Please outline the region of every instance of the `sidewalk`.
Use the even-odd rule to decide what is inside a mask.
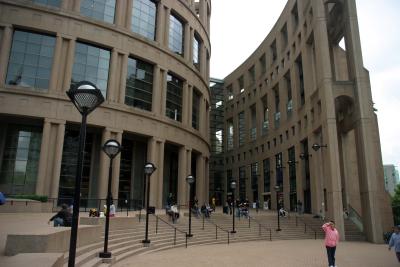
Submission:
[[[185,248],[180,248],[137,256],[125,260],[112,266],[115,267],[128,267],[143,266],[162,267],[166,266],[183,267],[220,267],[224,266],[235,267],[263,267],[267,266],[274,267],[321,267],[328,266],[325,248],[323,246],[323,240],[290,240],[288,241],[267,241],[247,242],[239,243],[201,246]],[[339,244],[336,256],[336,265],[340,267],[399,267],[393,251],[388,251],[387,246],[361,242],[343,242]]]

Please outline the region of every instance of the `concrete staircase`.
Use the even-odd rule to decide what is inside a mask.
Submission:
[[[324,234],[321,228],[321,221],[310,216],[304,215],[301,220],[293,216],[284,218],[280,218],[280,227],[283,231],[276,231],[278,225],[276,213],[270,212],[261,212],[252,214],[250,219],[246,218],[235,218],[235,234],[231,234],[232,226],[232,215],[228,215],[220,213],[213,213],[209,219],[197,218],[192,215],[192,231],[193,237],[187,239],[187,246],[204,245],[222,243],[242,242],[260,240],[272,241],[276,240],[305,239],[323,238]],[[143,219],[139,222],[138,218],[132,220],[131,225],[127,229],[110,230],[108,248],[112,253],[114,263],[139,254],[144,254],[176,247],[186,247],[186,234],[188,231],[188,218],[186,213],[174,225],[166,215],[158,215],[158,218],[153,215],[149,216],[149,238],[151,241],[150,247],[144,247],[141,241],[144,239],[145,227],[145,220]],[[83,267],[106,266],[110,266],[110,263],[105,263],[98,257],[98,253],[103,251],[104,242],[103,241],[77,248],[76,255],[76,266]],[[64,266],[67,266],[68,260],[68,252],[64,256]],[[353,237],[354,228],[345,227],[351,231]],[[169,225],[161,220],[171,223]],[[171,225],[177,228],[176,231]]]

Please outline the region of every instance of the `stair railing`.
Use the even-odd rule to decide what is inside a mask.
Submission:
[[[174,229],[174,245],[176,245],[176,239],[177,231],[185,235],[185,247],[187,248],[188,243],[188,239],[187,232],[183,231],[172,225],[158,216],[159,215],[152,214],[155,218],[156,216],[156,235],[158,232],[158,222],[161,221],[170,227]]]
[[[302,218],[296,215],[295,218],[296,227],[298,227],[299,224],[303,224],[304,226],[304,233],[307,233],[307,228],[312,231],[314,232],[314,238],[316,241],[317,237],[317,230],[314,228],[308,225],[307,224]]]
[[[259,231],[259,236],[262,236],[262,232],[261,228],[265,228],[263,229],[269,232],[269,240],[272,241],[272,232],[271,228],[266,227],[266,226],[261,224],[259,221],[254,218],[250,216],[248,216],[249,222],[249,229],[250,227],[250,222],[251,220],[255,222],[257,225],[258,223]]]
[[[218,238],[218,229],[219,229],[227,234],[228,240],[227,238],[227,243],[229,246],[230,242],[230,234],[229,230],[224,229],[220,226],[215,223],[209,219],[205,219],[205,215],[203,213],[202,218],[203,221],[202,230],[204,230],[204,227],[205,221],[214,226],[215,226],[215,235],[216,241]]]

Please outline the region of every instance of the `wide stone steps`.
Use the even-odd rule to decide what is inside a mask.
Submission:
[[[151,241],[150,247],[144,247],[141,242],[144,238],[145,228],[145,221],[141,220],[140,224],[137,220],[127,229],[110,231],[109,236],[108,249],[112,254],[114,262],[119,262],[130,257],[140,254],[145,254],[177,247],[185,247],[186,234],[176,231],[176,244],[174,244],[174,229],[160,220],[158,222],[157,234],[156,231],[156,218],[153,216],[149,216],[149,233],[148,237]],[[297,227],[294,219],[282,218],[280,223],[282,231],[276,232],[277,220],[276,216],[256,216],[257,221],[263,225],[260,236],[260,227],[258,223],[251,219],[249,228],[249,220],[244,218],[239,219],[235,217],[235,229],[237,233],[233,234],[229,233],[229,243],[261,240],[268,240],[307,239],[314,238],[314,232],[310,231],[304,232],[304,228],[299,224]],[[192,217],[192,227],[191,231],[194,237],[188,238],[187,245],[192,246],[224,243],[228,245],[228,234],[232,229],[232,216],[217,213],[212,215],[210,219],[205,219],[203,228],[203,218]],[[103,260],[98,257],[98,253],[103,251],[104,243],[103,239],[100,241],[77,249],[75,262],[77,267],[110,266],[110,263],[103,263]],[[174,226],[184,232],[188,232],[188,217],[182,216]],[[68,260],[68,254],[66,253],[64,259],[64,266],[67,266]],[[163,220],[168,221],[168,217],[164,215],[160,215]],[[215,224],[220,226],[216,228]]]

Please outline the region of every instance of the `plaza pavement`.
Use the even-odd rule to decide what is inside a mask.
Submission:
[[[134,256],[114,265],[116,267],[134,267],[139,266],[164,267],[221,267],[225,266],[234,267],[256,267],[260,266],[283,267],[312,267],[327,266],[326,254],[323,245],[323,240],[290,240],[288,241],[264,241],[248,242],[214,245],[206,245],[184,248],[176,248],[164,251]],[[336,258],[338,267],[389,267],[400,266],[396,259],[393,251],[388,251],[387,245],[380,245],[363,242],[341,242],[338,247]],[[7,234],[12,233],[35,232],[53,228],[46,223],[54,213],[0,213],[0,267],[4,258],[4,251]],[[117,214],[117,216],[126,216],[126,213]],[[31,266],[31,262],[25,265]]]

